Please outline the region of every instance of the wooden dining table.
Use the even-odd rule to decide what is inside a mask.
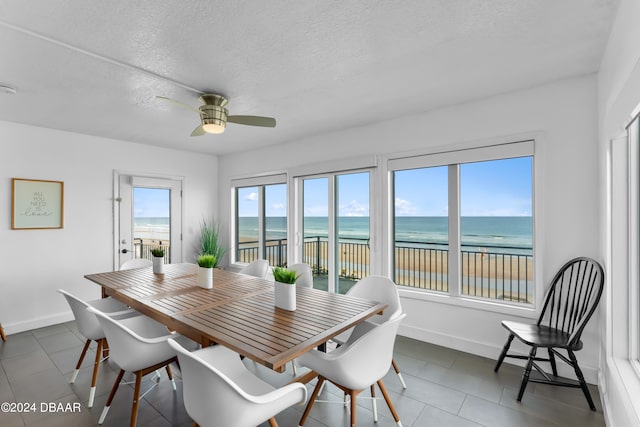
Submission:
[[[101,286],[104,295],[111,296],[179,333],[188,337],[202,345],[221,344],[245,357],[279,372],[284,371],[286,364],[306,352],[323,344],[340,333],[369,318],[383,312],[387,304],[310,288],[296,288],[296,310],[288,311],[275,307],[273,281],[215,268],[212,290],[197,286],[198,265],[189,263],[165,264],[163,274],[154,274],[151,267],[86,275],[85,278]]]

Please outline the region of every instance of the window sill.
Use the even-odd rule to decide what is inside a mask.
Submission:
[[[473,309],[480,310],[526,318],[537,319],[539,314],[535,307],[528,305],[508,304],[477,298],[465,296],[453,296],[448,294],[425,291],[420,291],[400,286],[398,288],[401,298],[405,298],[425,301],[442,304],[446,304]]]

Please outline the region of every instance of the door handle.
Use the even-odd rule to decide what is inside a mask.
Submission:
[[[124,250],[123,248],[121,252],[124,254],[128,253],[129,251],[129,250],[125,248]]]

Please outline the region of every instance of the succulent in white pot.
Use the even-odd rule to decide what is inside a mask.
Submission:
[[[274,287],[274,302],[276,307],[293,312],[296,308],[296,281],[300,276],[296,272],[283,267],[273,267],[273,275],[275,280]]]
[[[204,254],[199,256],[197,262],[199,266],[198,275],[198,285],[203,288],[208,289],[213,288],[213,270],[216,264],[216,256],[208,254]]]
[[[158,274],[164,274],[164,257],[165,253],[163,248],[159,247],[160,248],[155,248],[151,249],[153,268],[153,273]]]

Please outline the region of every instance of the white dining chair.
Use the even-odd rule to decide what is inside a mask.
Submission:
[[[110,316],[125,317],[139,315],[141,314],[131,309],[124,304],[110,297],[85,301],[62,289],[58,289],[57,292],[63,295],[71,309],[75,319],[78,330],[86,339],[85,344],[69,381],[70,383],[74,383],[79,373],[82,363],[92,341],[96,342],[97,346],[87,407],[91,408],[93,406],[100,364],[108,357],[104,354],[108,348],[105,338],[105,334],[98,320],[95,315],[87,311],[87,307],[92,306]]]
[[[240,273],[250,275],[255,277],[264,278],[266,277],[269,270],[269,265],[268,261],[263,259],[253,261],[245,266],[239,271]]]
[[[132,269],[149,267],[153,264],[151,260],[143,259],[131,259],[126,261],[120,266],[119,270],[128,270]]]
[[[397,425],[402,426],[400,419],[382,381],[388,370],[392,358],[396,335],[400,323],[406,314],[400,313],[388,320],[379,324],[368,322],[361,322],[355,326],[347,342],[332,352],[327,353],[317,350],[312,350],[300,356],[298,362],[318,374],[318,380],[300,421],[298,425],[303,426],[325,381],[330,381],[350,397],[351,426],[356,426],[356,401],[357,395],[367,388],[370,388],[372,399],[374,422],[378,422],[375,394],[375,383],[379,387]]]
[[[400,299],[396,284],[388,277],[376,275],[371,275],[360,280],[350,289],[346,292],[346,295],[358,297],[369,300],[385,303],[388,305],[383,314],[374,316],[368,319],[369,322],[377,323],[381,323],[386,321],[402,312]],[[331,340],[340,345],[344,344],[348,340],[353,328],[340,334]],[[396,373],[404,390],[407,387],[401,372],[394,358],[392,358],[391,365]]]
[[[290,266],[289,269],[296,272],[299,277],[296,282],[296,287],[309,288],[313,288],[313,275],[311,267],[305,263],[298,263]]]
[[[132,372],[135,376],[135,382],[130,423],[131,427],[136,426],[139,401],[158,384],[156,382],[144,393],[140,394],[141,385],[143,376],[164,367],[175,392],[176,388],[171,369],[169,365],[177,360],[175,351],[170,347],[167,341],[171,338],[189,341],[175,332],[169,332],[165,326],[144,315],[117,320],[92,307],[87,307],[88,311],[96,315],[104,331],[110,346],[110,359],[119,366],[120,369],[97,424],[103,424],[125,372]]]
[[[260,379],[246,369],[238,354],[220,344],[190,352],[171,338],[168,343],[177,353],[183,380],[184,403],[187,413],[200,427],[254,427],[268,420],[271,427],[278,426],[274,416],[290,406],[305,403],[307,395],[306,387],[300,383],[294,383],[276,388]]]

